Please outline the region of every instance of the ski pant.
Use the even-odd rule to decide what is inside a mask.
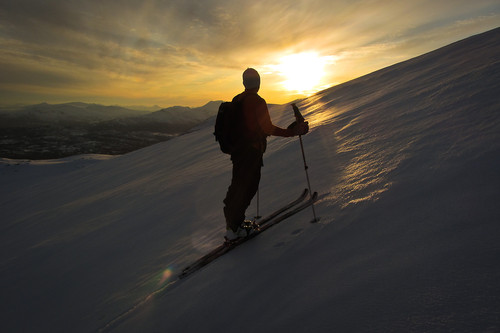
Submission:
[[[226,221],[226,226],[234,231],[241,225],[245,218],[245,212],[250,204],[258,189],[261,176],[261,168],[263,165],[263,153],[253,147],[249,147],[232,155],[231,160],[233,165],[231,182],[224,200],[224,213]]]

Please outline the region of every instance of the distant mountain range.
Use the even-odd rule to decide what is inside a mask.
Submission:
[[[144,114],[143,112],[135,116],[116,118],[112,120],[102,123],[103,126],[125,127],[136,130],[141,130],[145,127],[149,128],[153,127],[159,130],[165,130],[169,132],[183,132],[188,129],[197,125],[211,117],[216,115],[221,101],[211,101],[203,106],[194,108],[180,106],[176,106],[162,109],[161,110]]]
[[[152,112],[135,110],[118,106],[107,106],[77,102],[61,104],[49,104],[45,103],[12,109],[0,109],[0,157],[31,159],[49,159],[89,153],[110,154],[122,154],[154,144],[184,133],[211,117],[216,115],[220,101],[212,101],[200,107],[195,108],[176,106]]]
[[[211,101],[203,106],[194,108],[178,106],[170,107],[153,112],[147,111],[140,111],[119,106],[108,106],[76,102],[60,104],[50,104],[44,103],[22,107],[18,109],[5,111],[0,112],[0,118],[2,121],[1,127],[32,127],[41,124],[62,125],[67,124],[84,123],[93,124],[101,122],[117,121],[121,125],[131,125],[135,122],[144,124],[150,122],[167,124],[173,126],[178,125],[182,127],[195,125],[216,114],[221,101]]]

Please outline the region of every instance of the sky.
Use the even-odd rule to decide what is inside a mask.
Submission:
[[[121,1],[81,0],[3,0],[0,5],[0,105],[19,104],[82,102],[115,105],[201,106],[212,100],[229,100],[243,89],[241,74],[248,66],[257,69],[261,76],[260,94],[269,103],[283,104],[346,81],[433,50],[459,40],[500,26],[500,2],[496,0],[295,0],[291,1],[203,0],[125,0]]]

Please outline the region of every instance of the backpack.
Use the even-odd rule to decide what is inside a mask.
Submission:
[[[236,149],[240,140],[242,123],[241,103],[233,102],[222,102],[218,109],[218,113],[216,118],[214,136],[215,134],[215,139],[218,143],[222,152],[228,154],[232,154]]]

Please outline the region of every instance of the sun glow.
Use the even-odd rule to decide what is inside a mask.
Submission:
[[[317,91],[324,87],[322,80],[325,75],[325,66],[334,62],[334,56],[320,56],[315,52],[304,52],[281,57],[279,65],[274,66],[278,73],[286,79],[281,83],[287,91],[294,91],[303,94],[309,94]]]

